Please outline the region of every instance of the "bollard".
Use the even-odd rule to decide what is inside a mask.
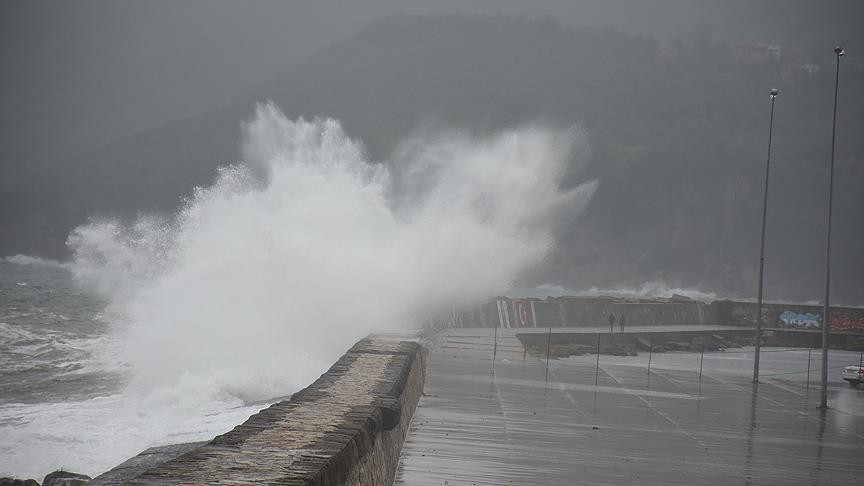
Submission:
[[[810,373],[811,363],[811,359],[812,349],[808,349],[808,359],[806,385],[807,390],[807,394],[809,394]]]

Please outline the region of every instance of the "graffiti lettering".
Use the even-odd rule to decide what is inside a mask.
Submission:
[[[818,314],[804,313],[799,313],[785,309],[779,316],[780,321],[782,321],[785,326],[797,328],[821,328],[821,318]]]
[[[849,331],[853,330],[858,331],[864,331],[864,315],[854,315],[847,313],[831,313],[831,329],[841,331]]]

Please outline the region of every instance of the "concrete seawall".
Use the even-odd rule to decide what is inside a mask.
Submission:
[[[453,310],[450,314],[432,319],[429,325],[436,328],[494,327],[505,328],[594,327],[608,325],[610,315],[614,316],[617,324],[623,316],[629,325],[651,326],[686,325],[721,325],[754,326],[756,322],[757,303],[726,300],[703,302],[680,296],[669,298],[646,298],[599,296],[595,297],[579,297],[515,298],[498,297],[478,306]],[[822,306],[779,303],[765,303],[763,307],[763,323],[766,327],[796,329],[821,329]],[[864,332],[864,308],[832,306],[830,312],[831,332]]]
[[[254,415],[231,431],[203,444],[191,444],[177,455],[167,455],[165,462],[142,469],[134,459],[95,479],[92,484],[202,484],[206,483],[308,485],[322,486],[351,485],[392,485],[407,430],[423,388],[425,376],[425,359],[421,346],[416,342],[362,339],[313,384],[293,395],[291,399],[277,403]]]
[[[608,328],[555,328],[549,332],[541,328],[527,329],[520,329],[515,335],[522,345],[537,350],[545,350],[547,346],[577,345],[582,346],[584,351],[592,352],[599,345],[604,352],[628,347],[632,350],[654,348],[670,342],[680,345],[686,343],[690,345],[668,349],[700,351],[700,345],[704,343],[707,350],[753,344],[755,340],[755,330],[749,327],[731,326],[696,326],[672,325],[670,326],[630,326],[624,332],[617,329],[610,333]],[[767,328],[762,330],[762,343],[766,346],[779,346],[809,348],[821,348],[821,331],[797,329]],[[834,332],[829,335],[829,348],[857,351],[864,351],[864,337],[859,333],[844,333]]]

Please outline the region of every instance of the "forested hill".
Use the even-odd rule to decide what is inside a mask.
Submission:
[[[573,29],[549,20],[446,16],[394,16],[373,24],[349,40],[333,45],[247,95],[212,113],[177,121],[49,169],[34,168],[0,185],[0,255],[23,253],[62,257],[67,232],[93,214],[133,215],[141,211],[170,211],[193,186],[210,182],[216,166],[236,161],[240,120],[250,116],[255,101],[273,100],[290,116],[330,116],[342,120],[349,135],[364,140],[373,160],[385,160],[396,144],[419,126],[434,124],[485,133],[530,122],[582,126],[590,137],[592,152],[589,165],[573,171],[567,184],[597,177],[601,185],[579,224],[563,228],[561,249],[527,283],[554,283],[566,286],[632,284],[658,279],[741,297],[755,294],[762,185],[766,151],[770,87],[780,88],[776,111],[766,271],[767,298],[818,300],[823,282],[824,226],[834,73],[831,45],[805,49],[744,43],[716,43],[708,30],[694,29],[667,44],[609,29]],[[837,153],[834,232],[834,294],[839,302],[864,304],[864,269],[862,211],[864,95],[852,87],[864,85],[864,63],[850,54],[842,71]]]

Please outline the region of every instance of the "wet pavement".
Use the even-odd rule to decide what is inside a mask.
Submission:
[[[613,334],[618,334],[622,332],[629,333],[660,332],[679,332],[684,331],[699,332],[722,331],[741,331],[749,328],[742,328],[742,326],[714,325],[627,325],[624,331],[620,331],[620,326],[616,323],[613,327]],[[609,333],[610,326],[605,326],[556,327],[552,327],[552,333],[582,334]],[[527,328],[519,328],[499,329],[500,332],[510,335],[517,332],[525,334],[532,333],[546,334],[550,328],[525,327]],[[765,330],[770,330],[766,326]]]
[[[818,410],[819,350],[766,348],[761,358],[762,380],[756,387],[751,382],[753,350],[744,348],[712,353],[653,353],[648,374],[648,353],[630,357],[600,356],[598,369],[596,354],[551,360],[547,376],[544,357],[525,356],[513,329],[500,329],[493,374],[493,329],[453,329],[442,332],[430,347],[425,389],[402,452],[396,485],[485,485],[758,484],[864,484],[864,386],[851,387],[839,379],[842,366],[859,363],[859,352],[832,351],[829,361],[829,411]],[[808,353],[811,362],[808,387]]]

